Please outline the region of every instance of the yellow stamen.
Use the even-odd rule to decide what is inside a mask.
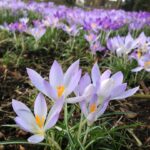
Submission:
[[[150,66],[150,61],[148,61],[144,63],[144,68],[149,68]]]
[[[137,55],[139,59],[142,55],[142,54],[139,50],[137,54]]]
[[[58,97],[61,97],[62,96],[65,89],[65,87],[63,86],[59,86],[58,85],[57,90]]]
[[[41,118],[37,115],[35,115],[35,119],[38,126],[41,128],[43,127],[45,120],[45,118],[43,117]]]
[[[92,113],[96,111],[96,104],[94,103],[90,105],[90,113]]]

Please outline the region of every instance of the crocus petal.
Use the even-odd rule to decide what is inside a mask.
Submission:
[[[31,112],[31,110],[23,103],[19,101],[13,99],[12,101],[12,105],[13,109],[16,113],[17,115],[17,111],[20,110],[25,110]]]
[[[81,70],[79,70],[72,78],[68,86],[68,88],[67,86],[64,93],[65,97],[66,97],[74,91],[78,84],[81,77]]]
[[[59,113],[57,113],[50,118],[49,119],[46,123],[44,127],[45,130],[47,130],[53,127],[57,122],[59,118]]]
[[[142,70],[144,68],[142,67],[137,67],[131,70],[133,72],[138,72]]]
[[[87,99],[93,95],[95,88],[93,85],[94,84],[89,84],[85,89],[83,95],[85,98],[86,99]]]
[[[55,60],[54,63],[53,63],[51,68],[50,71],[49,77],[50,83],[52,86],[52,87],[56,87],[55,88],[59,86],[63,85],[63,80],[64,76],[63,78],[63,72],[61,67],[59,63]]]
[[[34,135],[28,138],[28,142],[35,144],[40,142],[44,140],[44,135],[39,134],[35,134],[37,135]]]
[[[50,125],[53,125],[55,122],[56,121],[58,120],[57,116],[60,117],[58,116],[62,109],[64,102],[64,98],[62,97],[56,101],[52,107],[48,114],[46,124],[45,122],[45,127],[43,128],[47,129],[50,128]]]
[[[27,72],[30,79],[33,85],[40,91],[47,96],[51,98],[51,94],[50,96],[51,91],[49,90],[48,92],[46,88],[45,90],[44,80],[46,82],[48,81],[46,81],[35,71],[31,69],[27,68]]]
[[[86,73],[81,79],[79,83],[79,90],[81,95],[82,95],[85,89],[91,82],[91,81],[90,77],[88,73]]]
[[[86,103],[86,100],[81,101],[79,104],[82,112],[86,117],[88,115],[88,111]]]
[[[111,77],[115,82],[115,86],[116,86],[120,85],[123,81],[123,75],[121,71],[118,72],[111,76],[113,77]]]
[[[109,101],[107,100],[108,101],[104,101],[104,103],[98,108],[99,110],[97,113],[98,118],[99,117],[104,113],[107,108]]]
[[[111,93],[111,99],[112,99],[119,96],[120,95],[125,92],[127,85],[125,82],[124,84],[122,84],[114,88]]]
[[[34,114],[39,116],[40,118],[44,118],[45,120],[47,113],[47,106],[44,96],[40,93],[39,93],[35,101],[34,106]]]
[[[29,132],[34,133],[35,131],[35,130],[32,125],[28,123],[25,121],[23,121],[25,120],[19,117],[17,117],[14,119],[17,125],[23,130],[27,132]]]
[[[26,122],[26,123],[31,124],[36,127],[36,124],[35,119],[32,113],[28,111],[24,110],[18,110],[17,113],[18,116]]]
[[[44,90],[46,94],[47,92],[48,97],[52,99],[54,102],[57,98],[57,93],[56,89],[53,88],[47,81],[43,80]]]
[[[92,69],[91,75],[93,83],[94,83],[95,86],[98,81],[100,77],[100,71],[97,63],[95,63]]]
[[[101,81],[105,80],[109,78],[111,74],[111,71],[110,70],[106,70],[101,76]]]
[[[95,111],[94,113],[90,113],[87,117],[88,123],[88,125],[92,125],[95,120],[96,122],[97,117],[97,113]]]
[[[109,96],[111,92],[114,87],[114,83],[115,84],[113,79],[109,78],[109,79],[104,80],[101,85],[99,89],[98,90],[97,94],[101,97],[103,97],[103,99],[104,99]]]
[[[70,81],[70,80],[74,74],[74,73],[78,71],[79,67],[79,60],[78,60],[74,62],[67,70],[64,76],[64,83],[65,87],[67,87]]]
[[[133,95],[138,91],[139,87],[135,87],[135,88],[125,91],[122,95],[119,96],[114,98],[115,99],[123,99]]]
[[[84,96],[80,96],[76,97],[68,98],[65,100],[67,103],[73,103],[71,104],[83,101],[85,98]]]

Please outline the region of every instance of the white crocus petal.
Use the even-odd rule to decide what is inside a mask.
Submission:
[[[35,144],[40,142],[44,140],[44,135],[38,134],[36,134],[28,138],[28,142]]]
[[[104,100],[107,96],[108,98],[111,92],[114,87],[115,83],[113,79],[109,78],[111,79],[107,79],[102,82],[100,88],[99,88],[97,93],[101,98],[102,96]]]
[[[142,70],[144,68],[142,67],[137,67],[131,70],[133,72],[138,72]]]
[[[126,83],[122,84],[119,84],[121,85],[117,86],[112,90],[111,95],[111,99],[115,99],[113,98],[117,97],[125,92],[127,85]]]
[[[83,93],[83,95],[87,101],[90,97],[91,99],[92,94],[93,95],[95,88],[93,85],[94,84],[89,84],[91,85],[88,85],[85,89]]]
[[[111,79],[113,79],[115,83],[114,87],[115,85],[115,87],[121,84],[122,84],[123,80],[123,73],[120,71],[118,72],[113,75],[112,75]]]
[[[51,84],[53,88],[57,88],[58,86],[62,86],[63,84],[64,77],[62,69],[59,63],[55,60],[53,64],[52,65],[51,70],[50,68],[49,78],[50,84]]]
[[[13,109],[16,113],[17,115],[17,111],[20,110],[25,110],[31,112],[31,110],[23,103],[19,101],[13,99],[12,101],[12,105]]]
[[[110,70],[106,70],[101,76],[101,81],[105,80],[109,78],[111,74],[111,71]]]
[[[67,103],[71,103],[71,104],[83,101],[85,98],[85,96],[77,96],[79,97],[74,97],[68,98],[64,101]]]
[[[61,112],[64,102],[64,98],[62,97],[56,101],[55,102],[48,114],[45,125],[45,127],[43,128],[47,129],[49,127],[48,123],[49,125],[52,120],[52,118],[57,119],[53,116],[55,116]]]
[[[26,122],[35,126],[36,128],[36,122],[34,117],[32,113],[28,111],[24,110],[19,110],[17,113],[18,117],[19,117],[25,121]]]
[[[45,120],[47,113],[47,106],[44,96],[40,93],[39,93],[35,101],[34,106],[34,112],[35,116],[37,116],[44,120]]]
[[[81,77],[81,70],[79,70],[79,71],[75,73],[75,74],[72,78],[70,82],[67,87],[64,88],[66,88],[64,92],[64,97],[66,97],[74,91],[78,84]]]
[[[134,87],[136,88],[130,89],[126,91],[121,95],[115,98],[116,99],[123,99],[133,95],[139,90],[139,87]]]
[[[23,130],[27,132],[34,133],[37,131],[31,123],[26,122],[23,118],[17,117],[14,119],[17,125]]]

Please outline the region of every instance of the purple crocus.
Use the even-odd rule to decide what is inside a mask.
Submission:
[[[90,49],[93,54],[97,54],[95,53],[99,51],[100,52],[104,50],[106,48],[102,46],[100,42],[100,40],[99,42],[98,40],[90,44]]]
[[[79,68],[79,60],[78,60],[71,65],[66,72],[67,73],[63,73],[62,67],[60,65],[57,61],[54,61],[50,70],[49,77],[49,82],[47,81],[43,78],[35,71],[31,69],[27,68],[27,72],[32,83],[36,88],[50,98],[55,101],[60,98],[63,97],[67,103],[75,103],[83,100],[83,96],[79,97],[67,98],[74,90],[78,84],[79,81],[81,76],[81,71]]]
[[[80,102],[81,109],[88,121],[88,123],[89,125],[96,121],[98,117],[100,117],[105,111],[109,103],[109,101],[113,100],[117,100],[126,98],[133,95],[139,88],[140,87],[136,87],[132,89],[126,90],[127,86],[127,83],[122,83],[123,81],[123,74],[120,72],[118,72],[111,76],[111,72],[110,70],[106,70],[102,75],[100,72],[97,63],[93,65],[91,76],[93,85],[95,88],[92,96],[87,99],[83,100],[85,101]],[[91,83],[90,77],[87,75],[82,78],[81,79],[79,83],[78,93],[82,93],[81,89],[82,90],[86,88],[85,87]],[[74,92],[77,93],[77,91]]]
[[[48,114],[47,113],[47,105],[44,97],[40,92],[36,98],[34,105],[34,115],[31,111],[25,104],[19,101],[15,100],[12,101],[12,105],[13,109],[17,115],[17,116],[15,119],[15,121],[20,128],[25,131],[33,134],[32,136],[28,138],[28,141],[31,143],[38,143],[44,140],[45,133],[46,131],[54,126],[58,120],[60,112],[63,106],[63,100],[59,100],[55,102]]]

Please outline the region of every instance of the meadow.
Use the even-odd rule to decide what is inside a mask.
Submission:
[[[6,0],[0,2],[0,149],[4,149],[24,150],[28,149],[45,150],[128,150],[148,150],[150,147],[150,81],[150,13],[142,11],[136,12],[129,12],[122,10],[86,9],[75,7],[69,7],[62,5],[56,5],[51,2],[24,2],[20,0]]]

